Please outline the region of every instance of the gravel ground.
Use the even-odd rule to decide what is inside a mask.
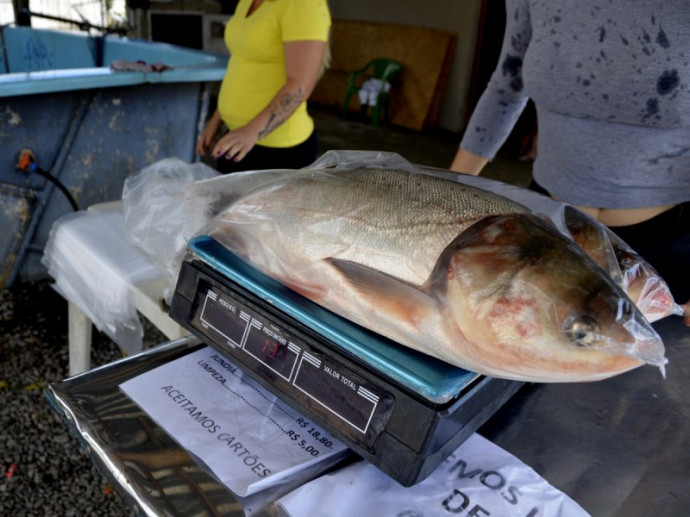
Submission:
[[[129,507],[97,469],[47,402],[44,391],[49,383],[59,381],[68,376],[67,303],[46,282],[22,285],[0,293],[0,516],[104,516],[113,517],[131,515]],[[94,328],[93,339],[92,365],[97,366],[122,357],[118,347]]]

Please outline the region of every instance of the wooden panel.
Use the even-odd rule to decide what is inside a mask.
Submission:
[[[317,85],[310,100],[315,103],[342,108],[349,72],[362,67],[373,58],[382,57],[394,59],[402,63],[404,69],[391,90],[391,120],[393,124],[414,129],[421,129],[436,126],[458,35],[453,32],[421,27],[345,20],[334,20],[331,35],[332,64]],[[359,111],[359,101],[355,98],[350,104],[350,110]]]

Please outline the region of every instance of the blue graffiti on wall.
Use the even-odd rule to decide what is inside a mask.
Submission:
[[[51,57],[46,46],[39,38],[32,37],[26,40],[26,43],[24,59],[26,67],[26,71],[31,71],[48,70],[53,68]]]

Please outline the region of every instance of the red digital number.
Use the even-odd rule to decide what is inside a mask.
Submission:
[[[270,359],[275,359],[276,356],[279,349],[279,345],[267,338],[262,348],[262,352]]]

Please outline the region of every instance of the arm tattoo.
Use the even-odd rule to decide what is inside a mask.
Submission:
[[[304,95],[301,87],[292,93],[287,92],[270,104],[269,118],[264,128],[259,133],[259,139],[264,137],[283,123],[294,112],[304,99]]]

